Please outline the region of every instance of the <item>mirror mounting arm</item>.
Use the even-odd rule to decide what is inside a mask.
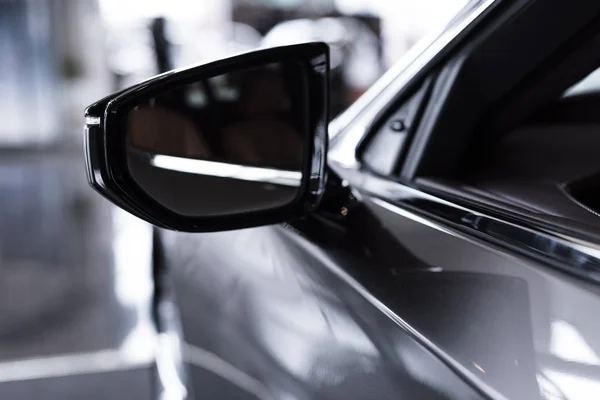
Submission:
[[[319,205],[314,211],[312,215],[317,217],[326,219],[332,223],[343,225],[352,214],[358,202],[349,186],[343,181],[330,169],[328,169],[328,178],[323,196]]]

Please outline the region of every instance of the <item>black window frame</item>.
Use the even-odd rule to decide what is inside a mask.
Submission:
[[[429,101],[437,74],[434,72],[410,86],[409,90],[401,92],[398,96],[378,113],[366,130],[367,132],[358,144],[356,157],[361,163],[364,169],[376,175],[393,179],[397,178],[401,167],[412,144],[412,140],[416,133],[427,104]],[[366,154],[369,150],[369,148],[379,136],[385,134],[384,130],[388,129],[391,122],[395,119],[397,114],[404,106],[411,108],[407,117],[413,118],[410,125],[406,127],[405,137],[394,155],[390,155],[386,154],[385,157],[395,157],[391,160],[392,166],[391,171],[387,172],[383,172],[379,171],[370,164],[366,158]]]

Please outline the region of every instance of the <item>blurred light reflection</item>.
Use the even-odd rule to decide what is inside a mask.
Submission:
[[[565,399],[579,399],[583,400],[587,399],[592,400],[598,399],[598,395],[600,394],[600,381],[595,379],[579,376],[570,373],[566,373],[550,370],[544,370],[544,375],[561,391]]]
[[[550,352],[555,355],[565,360],[575,362],[593,365],[600,365],[600,359],[594,351],[586,342],[579,332],[570,324],[564,321],[557,320],[552,322],[551,329],[551,333]]]
[[[112,244],[115,269],[115,293],[118,301],[126,308],[132,308],[136,315],[135,325],[130,331],[119,350],[129,359],[142,360],[153,359],[156,340],[156,333],[151,316],[151,309],[153,292],[152,263],[152,229],[150,225],[114,206],[112,210],[113,234]]]

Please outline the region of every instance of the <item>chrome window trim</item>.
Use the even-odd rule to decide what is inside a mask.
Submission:
[[[394,181],[374,175],[367,171],[353,170],[346,169],[338,164],[333,163],[331,167],[361,194],[369,196],[375,204],[415,221],[442,230],[453,235],[475,237],[498,246],[512,250],[543,262],[563,271],[600,284],[600,244],[578,238],[523,222],[517,223],[510,222],[486,212],[478,211],[471,207],[466,207]]]

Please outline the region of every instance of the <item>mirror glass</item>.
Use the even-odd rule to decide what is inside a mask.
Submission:
[[[301,68],[298,64],[274,63],[215,76],[201,77],[195,82],[166,90],[135,105],[128,113],[125,120],[127,161],[131,176],[148,195],[168,209],[184,216],[202,217],[244,213],[276,208],[290,203],[299,195],[302,173],[305,137],[306,89]]]

